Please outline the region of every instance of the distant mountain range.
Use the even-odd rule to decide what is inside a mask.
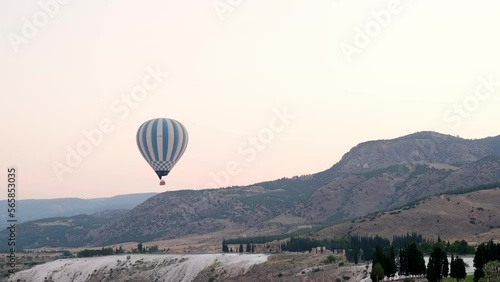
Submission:
[[[202,190],[186,190],[162,193],[150,198],[130,211],[102,226],[97,226],[78,239],[79,244],[100,246],[115,243],[175,238],[195,234],[204,234],[220,231],[231,233],[239,232],[245,236],[277,234],[295,230],[305,225],[334,224],[345,222],[379,212],[399,208],[429,196],[458,191],[487,184],[500,183],[500,136],[474,140],[469,140],[433,132],[420,132],[390,140],[369,141],[355,146],[336,164],[323,172],[255,184],[249,186]],[[301,160],[302,165],[308,160]],[[44,227],[47,231],[52,227]]]
[[[107,198],[84,199],[76,198],[65,198],[53,199],[17,200],[17,208],[16,215],[19,223],[45,218],[72,216],[82,214],[88,215],[107,210],[128,210],[132,209],[149,198],[158,193],[141,193],[137,194],[121,195]],[[0,227],[5,228],[7,213],[2,213],[0,220]],[[7,207],[7,200],[0,200],[0,207]]]

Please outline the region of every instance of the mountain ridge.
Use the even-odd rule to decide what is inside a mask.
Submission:
[[[388,209],[397,208],[426,197],[446,193],[450,193],[482,185],[500,182],[500,136],[471,140],[433,132],[419,132],[392,139],[362,142],[347,152],[338,163],[323,171],[312,174],[261,182],[251,185],[217,189],[185,190],[165,192],[152,197],[117,219],[91,230],[82,237],[80,243],[95,246],[109,245],[120,243],[171,239],[191,235],[215,233],[232,234],[240,232],[246,236],[282,234],[305,226],[338,223]]]
[[[262,182],[247,186],[218,189],[162,193],[141,204],[118,221],[97,231],[97,237],[89,238],[90,242],[96,239],[99,244],[126,241],[132,239],[166,239],[194,234],[201,234],[213,232],[217,230],[230,230],[239,229],[262,234],[285,232],[301,224],[317,224],[362,216],[383,208],[394,207],[427,196],[484,184],[500,182],[500,160],[486,157],[500,155],[500,136],[471,140],[433,132],[419,132],[392,139],[363,142],[357,145],[344,155],[340,161],[325,171],[313,174]]]

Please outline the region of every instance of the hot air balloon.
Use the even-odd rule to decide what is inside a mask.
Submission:
[[[166,183],[162,179],[163,176],[167,176],[171,170],[182,156],[188,144],[188,133],[184,126],[179,122],[173,119],[163,118],[157,118],[145,122],[139,127],[136,138],[137,145],[142,155],[157,174],[160,180],[160,185],[164,185]]]

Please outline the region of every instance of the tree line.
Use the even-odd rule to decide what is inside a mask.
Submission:
[[[274,241],[286,239],[292,237],[296,237],[303,236],[316,231],[320,230],[323,226],[319,226],[311,228],[306,228],[295,231],[288,233],[276,235],[262,236],[249,237],[239,238],[235,238],[225,239],[227,244],[263,244]]]
[[[124,250],[121,245],[120,247],[113,250],[113,248],[106,248],[102,247],[102,249],[86,249],[78,252],[77,255],[78,258],[84,257],[107,256],[117,254],[124,254],[126,250]],[[143,243],[138,243],[137,248],[131,249],[133,250],[127,253],[130,253],[135,254],[140,253],[144,254],[145,253],[155,253],[159,251],[158,246],[155,245],[150,247],[143,246]]]
[[[424,254],[416,243],[412,243],[399,250],[399,256],[396,260],[394,245],[388,249],[384,249],[380,246],[376,246],[372,263],[372,268],[371,277],[372,281],[379,281],[385,277],[394,277],[397,272],[401,276],[425,276],[429,282],[437,282],[448,276],[454,278],[458,281],[466,278],[466,265],[461,257],[455,257],[452,253],[451,260],[451,264],[448,260],[447,252],[438,245],[436,245],[430,254],[427,266],[425,265]]]
[[[410,275],[425,276],[429,282],[436,282],[448,277],[454,278],[457,282],[466,278],[466,264],[462,258],[455,253],[471,253],[472,247],[464,240],[456,242],[452,244],[443,242],[438,237],[438,242],[435,243],[432,251],[429,255],[429,260],[426,267],[423,256],[424,254],[420,247],[426,243],[419,245],[412,243],[399,250],[399,265],[395,265],[394,252],[394,246],[385,249],[378,245],[374,249],[373,265],[371,275],[373,281],[378,281],[385,276],[393,277],[396,272],[395,269],[399,267],[399,275]],[[500,280],[500,243],[494,243],[491,239],[489,242],[478,245],[474,252],[474,282],[496,281]],[[448,260],[448,254],[451,254],[451,261]]]
[[[332,239],[319,240],[303,237],[291,237],[288,241],[281,244],[281,251],[298,252],[302,252],[309,251],[313,248],[318,247],[324,247],[329,250],[333,251],[338,249],[345,250],[348,261],[353,262],[357,264],[360,261],[369,261],[373,259],[375,247],[378,245],[383,248],[387,248],[391,247],[391,241],[379,236],[368,236],[353,235],[345,237]],[[392,245],[397,249],[401,246],[414,242],[420,243],[428,241],[420,235],[415,233],[403,235],[395,236],[393,238]]]
[[[330,239],[318,240],[309,238],[297,237],[292,237],[287,242],[282,243],[280,247],[282,251],[295,252],[303,252],[310,251],[314,248],[319,247],[325,247],[325,249],[333,250],[338,249],[344,249],[348,247],[348,243],[346,239]]]
[[[308,251],[316,247],[325,247],[332,250],[334,245],[346,250],[346,256],[349,261],[356,264],[360,261],[372,261],[372,270],[371,277],[374,282],[386,277],[393,277],[397,274],[405,276],[415,275],[425,277],[430,281],[438,281],[449,276],[458,280],[464,279],[466,275],[466,265],[460,255],[475,253],[473,249],[465,240],[457,241],[452,243],[443,241],[439,235],[437,241],[425,239],[422,235],[414,233],[403,235],[393,236],[393,241],[377,236],[362,236],[356,235],[350,236],[346,239],[333,239],[317,240],[309,238],[292,238],[281,245],[282,251],[300,252]],[[424,258],[425,255],[429,255],[429,261],[426,266]],[[495,248],[491,246],[484,249],[490,250]],[[451,263],[449,260],[447,254],[451,254]],[[488,255],[492,251],[485,251]]]
[[[104,247],[100,250],[96,249],[98,250],[87,249],[80,251],[77,253],[77,257],[81,258],[82,257],[86,257],[103,256],[107,256],[115,254],[113,248],[104,248]]]
[[[254,244],[247,243],[245,249],[244,246],[241,242],[239,245],[239,248],[234,250],[228,246],[228,244],[226,240],[223,240],[222,245],[222,252],[225,253],[231,253],[235,252],[244,253],[242,252],[250,253],[254,253],[255,251],[254,246],[255,248]]]

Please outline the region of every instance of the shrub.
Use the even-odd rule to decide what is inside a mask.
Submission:
[[[332,263],[336,261],[336,259],[333,255],[329,255],[327,258],[328,262],[331,263]]]

